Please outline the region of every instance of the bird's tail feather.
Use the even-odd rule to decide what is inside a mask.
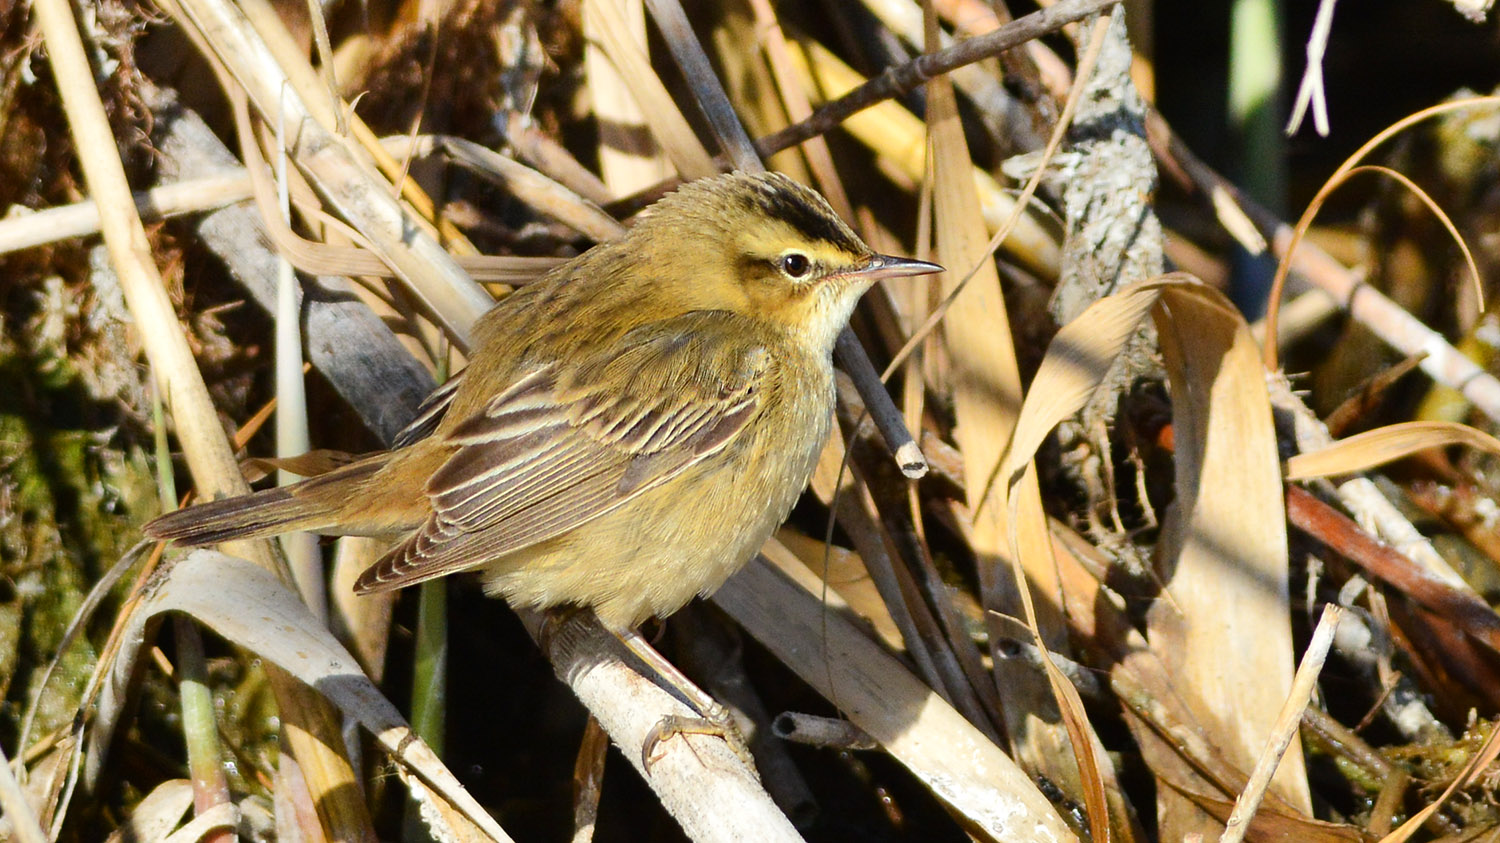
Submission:
[[[354,485],[386,464],[383,459],[366,459],[290,486],[255,492],[230,498],[200,503],[162,516],[145,525],[144,532],[149,538],[174,541],[181,546],[205,546],[233,540],[268,536],[294,531],[318,532],[341,524],[343,508],[357,496],[349,494]]]

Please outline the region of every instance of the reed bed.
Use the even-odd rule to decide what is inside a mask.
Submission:
[[[0,398],[0,690],[0,837],[37,840],[618,840],[1371,841],[1487,839],[1497,833],[1494,718],[1500,707],[1500,544],[1495,531],[1500,405],[1491,299],[1497,97],[1455,96],[1391,125],[1336,168],[1292,223],[1201,160],[1154,106],[1149,59],[1125,18],[1151,5],[1064,0],[1023,8],[961,0],[491,2],[482,0],[331,6],[190,0],[33,1],[9,9],[0,96],[0,158],[29,182],[0,226],[0,366],[12,395]],[[839,345],[839,428],[793,518],[723,590],[649,630],[653,644],[732,711],[748,737],[755,770],[717,737],[674,737],[643,759],[643,740],[663,717],[690,713],[587,614],[513,612],[460,576],[393,596],[353,597],[352,579],[383,551],[374,539],[252,541],[189,553],[138,542],[140,524],[163,509],[324,470],[345,453],[387,447],[427,393],[463,367],[472,323],[492,302],[595,243],[618,236],[649,203],[682,182],[729,169],[777,169],[815,186],[874,247],[943,263],[934,282],[871,291]],[[1320,222],[1346,182],[1367,183],[1362,226]],[[1268,285],[1253,321],[1227,280],[1257,260]],[[1329,119],[1315,72],[1301,94],[1320,129]],[[1308,56],[1324,56],[1330,28],[1320,21]]]

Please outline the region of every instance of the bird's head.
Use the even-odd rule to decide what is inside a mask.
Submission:
[[[660,268],[651,274],[669,289],[663,292],[696,309],[722,309],[783,325],[813,346],[829,350],[861,294],[879,279],[925,274],[942,270],[937,264],[876,254],[838,217],[819,194],[783,175],[734,173],[693,182],[657,203],[631,236],[650,242],[653,262]]]

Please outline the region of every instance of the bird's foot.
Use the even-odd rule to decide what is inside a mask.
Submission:
[[[758,776],[754,761],[742,732],[729,710],[698,687],[675,666],[664,658],[632,628],[611,629],[624,646],[641,661],[643,665],[670,689],[676,691],[699,716],[667,715],[651,729],[642,745],[642,764],[645,771],[661,756],[657,751],[663,743],[675,736],[708,735],[723,738],[740,760]]]
[[[745,738],[729,710],[716,703],[704,716],[670,715],[663,718],[648,733],[642,745],[642,768],[648,772],[653,763],[662,757],[658,751],[664,743],[675,737],[684,737],[691,735],[703,735],[721,738],[742,762],[753,772],[757,769]]]

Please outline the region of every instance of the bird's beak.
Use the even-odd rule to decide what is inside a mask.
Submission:
[[[843,274],[846,278],[870,281],[877,281],[882,279],[930,274],[943,271],[944,267],[931,262],[885,255],[875,255],[870,258],[860,267]]]

